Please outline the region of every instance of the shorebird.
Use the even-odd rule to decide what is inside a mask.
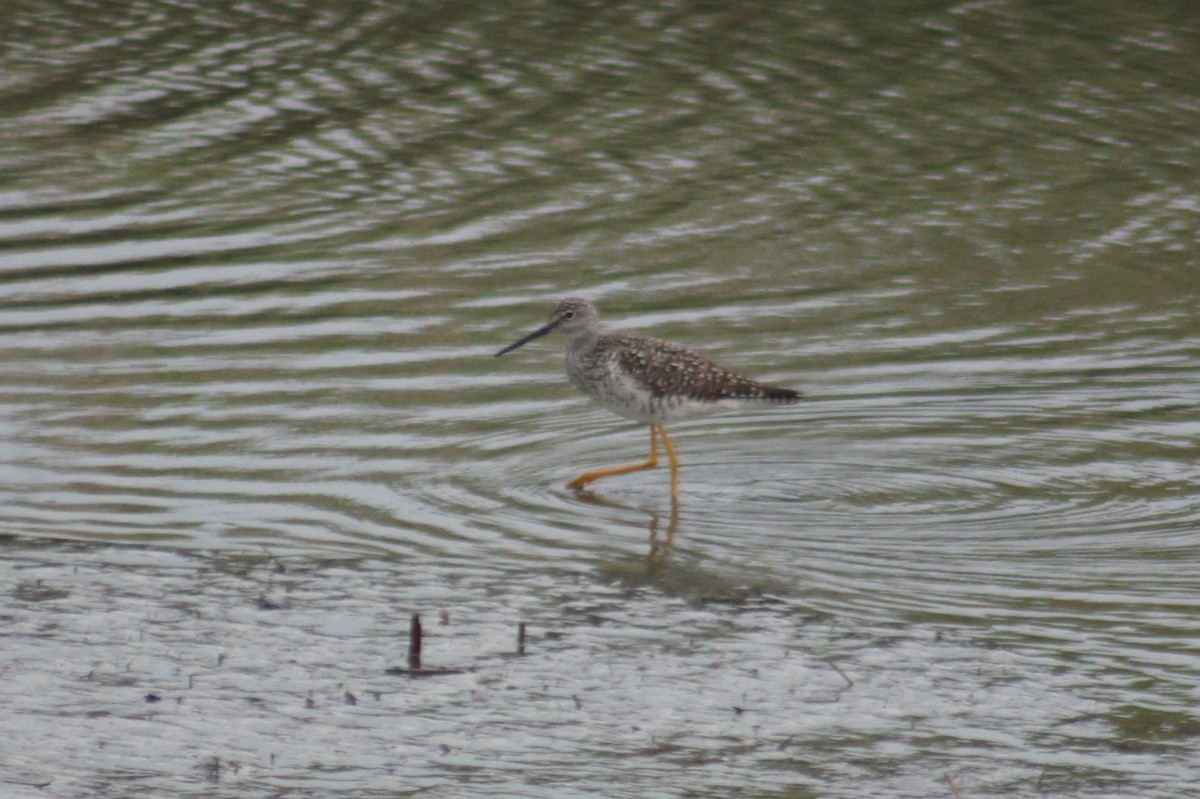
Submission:
[[[602,331],[598,314],[591,303],[575,296],[558,302],[547,323],[494,354],[500,356],[558,329],[567,337],[565,363],[568,379],[584,393],[618,415],[650,426],[650,452],[646,462],[587,471],[566,485],[578,490],[601,478],[655,468],[658,464],[658,439],[662,440],[671,468],[671,497],[676,500],[679,492],[679,459],[665,426],[677,420],[717,410],[736,407],[790,404],[801,398],[799,391],[762,383],[729,370],[680,345],[650,337]]]

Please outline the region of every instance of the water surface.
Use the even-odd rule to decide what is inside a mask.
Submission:
[[[1174,3],[1069,3],[1047,10],[1006,3],[904,3],[868,16],[811,2],[748,12],[686,3],[453,7],[441,5],[21,4],[9,14],[0,66],[0,524],[6,644],[0,695],[0,780],[32,795],[407,795],[843,796],[1044,795],[1182,797],[1196,781],[1200,534],[1200,291],[1200,81],[1195,74],[1200,13]],[[604,480],[583,496],[563,486],[581,470],[643,458],[647,432],[589,404],[566,384],[554,338],[493,359],[569,293],[592,298],[610,324],[690,344],[729,366],[807,392],[802,405],[684,422],[671,429],[684,464],[681,503],[671,508],[666,471]],[[398,682],[383,672],[402,658],[408,614],[445,611],[437,657],[478,667],[453,679]],[[538,646],[523,659],[506,658],[517,622],[529,622]]]

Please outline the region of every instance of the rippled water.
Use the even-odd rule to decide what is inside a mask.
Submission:
[[[1043,9],[1001,0],[958,5],[912,2],[874,13],[809,3],[757,10],[678,4],[467,6],[24,3],[9,13],[0,68],[0,512],[6,639],[0,707],[0,779],[14,790],[92,796],[234,794],[476,795],[1183,796],[1200,778],[1194,755],[1200,724],[1200,320],[1200,79],[1195,74],[1200,11],[1175,3],[1069,3]],[[683,342],[749,374],[806,391],[802,405],[684,422],[671,429],[683,462],[682,500],[672,508],[666,471],[608,479],[581,496],[563,486],[583,469],[643,458],[647,433],[576,396],[562,375],[560,342],[549,338],[497,360],[494,351],[541,323],[556,297],[587,295],[611,324]],[[451,612],[443,657],[480,667],[455,679],[389,683],[410,612]],[[537,631],[537,650],[517,661],[496,657],[522,619]],[[115,723],[123,744],[114,748],[95,719]]]

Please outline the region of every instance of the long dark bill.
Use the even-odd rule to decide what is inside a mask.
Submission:
[[[500,356],[518,348],[531,341],[547,334],[553,330],[557,325],[557,321],[551,321],[501,350],[495,353],[496,357]]]

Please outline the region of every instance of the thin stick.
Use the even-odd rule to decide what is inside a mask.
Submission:
[[[842,670],[832,658],[826,658],[826,662],[848,683],[848,687],[852,687],[854,683],[852,679]]]
[[[422,629],[419,614],[413,614],[410,626],[410,635],[408,661],[410,669],[416,670],[421,668]]]

